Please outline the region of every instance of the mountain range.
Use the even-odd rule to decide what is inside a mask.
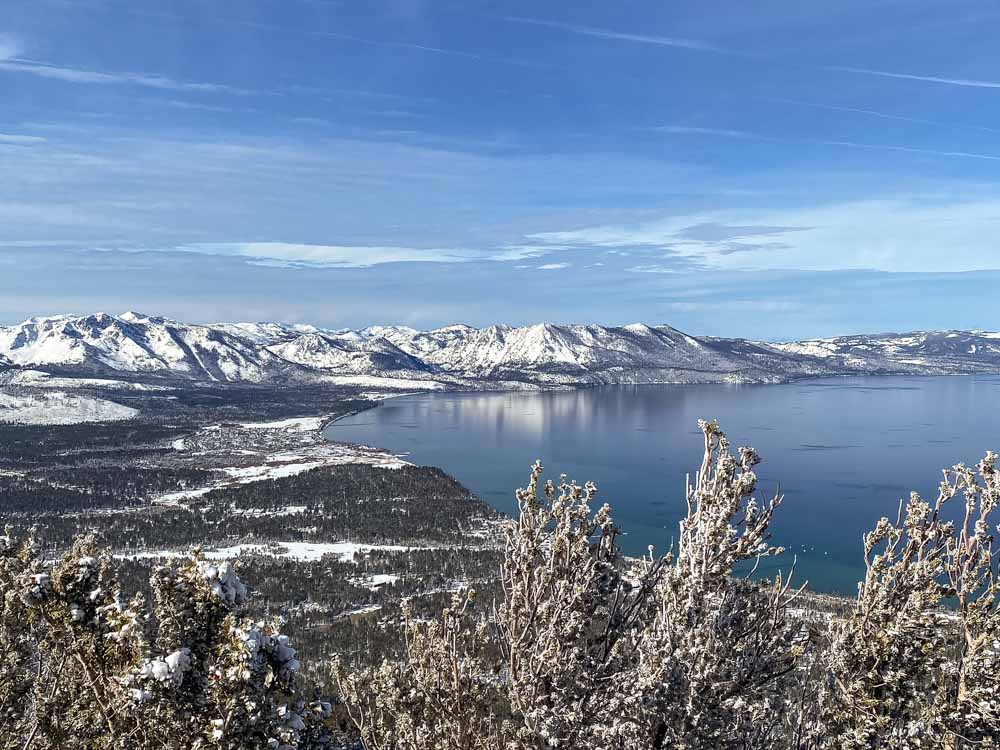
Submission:
[[[687,335],[669,326],[637,324],[622,326],[541,324],[519,327],[496,325],[484,328],[456,325],[425,331],[399,326],[376,326],[357,330],[265,323],[197,325],[131,312],[118,315],[57,316],[30,319],[18,325],[0,328],[0,371],[38,370],[91,376],[140,375],[177,380],[277,384],[313,382],[351,382],[404,387],[510,388],[631,383],[779,382],[804,377],[852,374],[931,374],[1000,372],[1000,334],[981,331],[930,331],[849,336],[781,343]]]

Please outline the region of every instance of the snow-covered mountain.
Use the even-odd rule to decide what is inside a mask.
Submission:
[[[1000,372],[1000,334],[977,331],[955,331],[855,336],[775,344],[745,340],[691,336],[668,326],[539,325],[516,327],[498,325],[480,329],[460,324],[423,332],[408,327],[378,326],[355,331],[269,323],[195,325],[131,312],[118,315],[61,316],[31,319],[19,325],[0,328],[0,365],[67,372],[136,373],[194,380],[274,384],[371,377],[411,383],[426,381],[466,388],[668,382],[776,382],[801,377],[841,374]]]
[[[813,357],[829,362],[833,367],[877,371],[885,370],[921,372],[929,374],[963,372],[1000,371],[1000,333],[950,330],[846,336],[773,345],[778,349],[790,354]]]
[[[408,377],[432,370],[427,364],[400,349],[384,338],[366,337],[355,332],[329,333],[309,332],[266,346],[268,351],[286,360],[307,368],[333,373],[383,376],[404,375]]]
[[[493,326],[481,329],[457,325],[424,333],[405,329],[366,329],[365,334],[389,338],[402,350],[420,358],[437,370],[464,378],[507,381],[528,380],[545,383],[696,382],[727,380],[762,382],[784,379],[801,369],[800,358],[772,349],[757,351],[763,358],[756,359],[746,353],[734,354],[731,346],[724,342],[692,337],[668,326],[631,325],[620,327],[539,324],[525,327]]]
[[[249,334],[238,335],[224,326],[188,325],[163,318],[129,312],[116,316],[100,313],[83,317],[63,316],[30,319],[19,325],[0,329],[0,354],[18,366],[55,367],[95,371],[171,374],[198,380],[259,382],[272,379],[279,374],[290,374],[294,366],[266,349]]]

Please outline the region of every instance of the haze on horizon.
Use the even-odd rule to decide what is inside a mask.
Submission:
[[[999,327],[1000,228],[1000,50],[985,30],[1000,24],[1000,8],[991,2],[845,1],[830,7],[773,0],[747,5],[723,2],[572,4],[535,0],[374,0],[364,4],[323,0],[172,0],[7,0],[0,31],[0,325],[39,315],[134,309],[189,321],[281,320],[335,327],[556,322],[667,323],[690,333],[780,339],[890,330]]]

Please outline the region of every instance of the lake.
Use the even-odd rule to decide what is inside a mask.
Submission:
[[[439,466],[498,509],[511,513],[515,507],[513,489],[526,483],[531,463],[540,458],[551,478],[563,473],[580,482],[592,480],[598,484],[598,500],[609,502],[624,533],[621,544],[627,553],[642,554],[650,543],[662,551],[670,546],[684,512],[684,474],[696,471],[702,452],[698,418],[716,418],[735,445],[753,445],[764,459],[758,468],[759,496],[780,489],[785,499],[772,524],[774,542],[789,549],[769,569],[787,569],[794,553],[798,558],[796,581],[808,580],[810,590],[853,594],[863,570],[861,535],[883,515],[895,516],[899,503],[913,488],[932,500],[943,468],[961,461],[974,465],[989,448],[1000,452],[1000,376],[934,377],[868,377],[813,380],[777,385],[670,385],[612,386],[572,391],[529,393],[435,393],[394,398],[375,408],[338,421],[326,429],[328,438],[382,447],[405,455],[414,464]]]

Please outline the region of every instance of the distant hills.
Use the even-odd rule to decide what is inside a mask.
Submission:
[[[849,374],[930,374],[1000,372],[1000,334],[981,331],[931,331],[848,336],[784,343],[692,336],[665,325],[638,324],[623,326],[541,324],[519,327],[497,325],[484,328],[457,325],[426,331],[396,326],[378,326],[357,330],[337,330],[272,323],[198,325],[132,312],[117,315],[57,316],[30,319],[16,326],[0,327],[0,370],[7,371],[2,382],[17,382],[18,374],[26,370],[108,377],[138,375],[184,381],[277,384],[336,382],[407,388],[511,388],[628,383],[773,383],[804,377]]]

